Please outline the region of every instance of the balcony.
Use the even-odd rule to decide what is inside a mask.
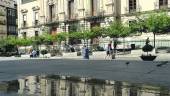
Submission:
[[[70,14],[69,16],[69,20],[74,20],[78,18],[78,14]]]
[[[137,9],[129,9],[128,12],[133,14],[134,13],[138,12],[137,11]]]
[[[139,5],[138,7],[136,6],[138,8],[129,9],[129,7],[126,7],[125,10],[125,15],[134,15],[136,13],[141,12],[141,7]]]
[[[104,10],[102,13],[102,11],[98,11],[97,10],[96,15],[92,15],[92,13],[90,12],[86,12],[90,14],[86,14],[86,18],[84,18],[88,21],[93,22],[99,22],[97,23],[102,22],[104,22],[105,14]]]
[[[86,16],[87,18],[96,17],[101,17],[105,16],[105,11],[104,10],[102,11],[97,11],[93,14],[90,12],[86,12]]]
[[[168,9],[168,5],[161,5],[160,4],[159,9]]]
[[[45,24],[48,25],[54,25],[59,23],[59,21],[57,20],[59,20],[58,16],[54,18],[46,18]]]

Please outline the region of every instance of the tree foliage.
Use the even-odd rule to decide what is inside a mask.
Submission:
[[[145,23],[149,31],[155,33],[165,33],[166,31],[170,26],[170,16],[167,14],[169,13],[163,12],[159,13],[153,13],[148,16],[149,17],[145,19]]]
[[[104,28],[103,28],[96,26],[97,27],[93,27],[91,30],[91,38],[96,38],[102,36],[103,32],[104,32]]]
[[[16,41],[17,42],[16,45],[21,46],[28,46],[32,45],[32,39],[30,38],[25,38],[27,39],[23,38],[17,38]]]
[[[131,30],[130,27],[127,26],[121,23],[123,22],[120,21],[115,21],[106,29],[105,34],[107,36],[111,36],[109,37],[114,38],[125,37],[129,35]]]
[[[62,32],[63,33],[59,33],[54,36],[54,40],[59,43],[61,43],[63,41],[67,41],[65,40],[69,37],[68,33]]]

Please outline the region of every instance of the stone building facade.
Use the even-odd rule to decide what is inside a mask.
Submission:
[[[17,7],[16,2],[13,0],[0,0],[0,37],[5,37],[9,35],[17,35],[17,22],[16,24],[17,20],[17,9],[16,11]]]
[[[170,7],[170,0],[18,0],[18,14],[20,19],[18,19],[19,29],[19,36],[22,37],[29,37],[41,34],[44,30],[45,29],[49,29],[51,33],[52,34],[56,34],[59,32],[74,32],[78,30],[87,29],[89,29],[95,26],[105,27],[109,25],[113,20],[117,19],[121,19],[122,22],[130,22],[134,21],[135,17],[136,16],[131,13],[140,12],[145,12],[154,10],[158,10],[162,8],[166,8]]]

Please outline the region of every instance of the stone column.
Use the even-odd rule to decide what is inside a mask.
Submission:
[[[115,20],[120,20],[121,18],[121,0],[114,0],[114,7],[115,17],[116,15]]]
[[[46,5],[45,0],[38,0],[38,2],[40,9],[39,13],[40,15],[39,14],[40,18],[40,23],[43,24],[45,23],[45,3]]]
[[[168,0],[168,9],[170,6],[170,0]]]

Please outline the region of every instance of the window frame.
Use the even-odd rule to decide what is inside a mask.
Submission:
[[[128,3],[129,9],[129,13],[135,12],[137,8],[137,0],[129,0],[129,5]]]

